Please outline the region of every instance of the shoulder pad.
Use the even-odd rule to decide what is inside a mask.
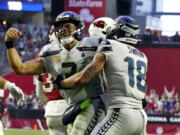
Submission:
[[[113,50],[112,49],[111,42],[109,40],[105,39],[101,40],[101,42],[99,44],[98,50],[96,51],[101,52],[112,52]]]
[[[110,45],[110,41],[109,41],[106,39],[101,39],[103,40],[98,40],[100,41],[99,44],[102,45]]]
[[[88,47],[94,46],[98,46],[99,44],[103,39],[96,36],[92,36],[90,37],[85,37],[82,41],[82,46],[90,46]]]
[[[40,57],[45,57],[55,55],[59,53],[61,50],[62,52],[62,48],[61,48],[57,45],[52,44],[48,44],[44,46],[43,47],[40,52]]]
[[[76,48],[80,50],[78,51],[97,51],[97,49],[103,40],[102,38],[96,36],[93,36],[89,37],[85,37],[82,41],[82,42],[81,46],[80,46]]]

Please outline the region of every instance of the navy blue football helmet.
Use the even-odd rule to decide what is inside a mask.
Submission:
[[[73,36],[79,40],[80,36],[82,33],[84,27],[84,23],[80,16],[74,12],[70,11],[67,11],[63,12],[56,17],[54,25],[56,29],[62,25],[64,23],[72,23],[76,26],[77,30],[77,31],[76,34],[75,32]]]
[[[137,41],[137,36],[140,32],[140,30],[139,26],[133,18],[129,16],[122,16],[118,17],[114,20],[116,21],[114,25],[112,25],[107,29],[107,33],[106,38],[109,39],[113,39],[118,41],[132,44],[136,44],[138,40]]]

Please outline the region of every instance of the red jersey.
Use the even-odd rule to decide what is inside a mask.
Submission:
[[[63,97],[61,95],[59,90],[55,88],[53,84],[51,83],[55,80],[54,79],[51,75],[47,73],[44,73],[38,76],[38,80],[42,82],[43,87],[43,91],[46,96],[48,99],[48,101],[55,100],[63,99]]]

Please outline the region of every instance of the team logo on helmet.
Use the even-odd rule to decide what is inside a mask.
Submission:
[[[100,20],[96,21],[92,24],[95,26],[101,28],[103,28],[108,25],[104,22],[106,21]]]

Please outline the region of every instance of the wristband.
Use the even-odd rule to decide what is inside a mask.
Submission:
[[[9,49],[14,47],[13,41],[5,41],[5,45],[7,49]]]

